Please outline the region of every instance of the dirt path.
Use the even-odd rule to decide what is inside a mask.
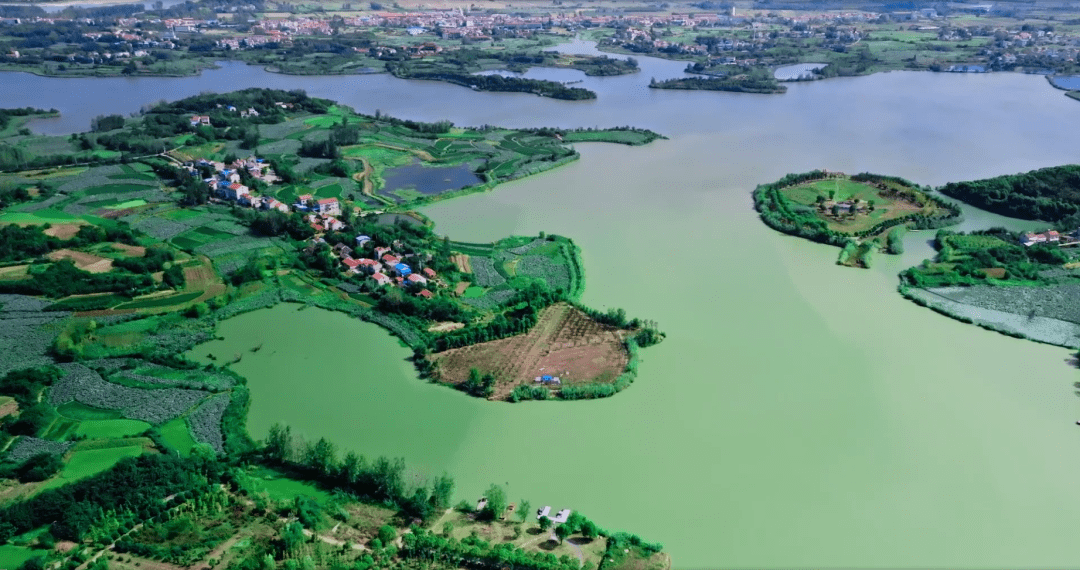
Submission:
[[[317,535],[318,539],[327,544],[334,546],[341,547],[345,546],[346,542],[335,538],[323,535]],[[352,544],[352,549],[362,551],[367,550],[365,546],[355,543]],[[303,529],[303,532],[306,537],[310,537],[316,534],[308,529]]]
[[[377,146],[389,149],[413,154],[425,161],[430,162],[435,162],[435,158],[430,153],[426,151],[396,146],[384,143],[374,143],[374,146]]]
[[[361,183],[363,195],[374,197],[374,192],[372,179],[373,168],[367,160],[361,157],[358,157],[363,166],[362,172],[358,172],[353,175],[354,181]]]
[[[523,377],[526,371],[535,368],[537,363],[548,346],[543,340],[551,337],[556,329],[563,320],[566,313],[570,309],[570,305],[561,304],[554,306],[544,312],[540,320],[529,332],[530,342],[527,351],[515,361],[515,365],[511,370],[508,377],[513,378]]]

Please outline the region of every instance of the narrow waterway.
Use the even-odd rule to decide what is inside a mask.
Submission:
[[[223,340],[197,350],[228,354],[266,343],[234,367],[249,379],[253,395],[250,427],[255,437],[280,420],[311,439],[327,435],[344,448],[403,457],[421,473],[456,475],[460,496],[475,498],[490,482],[508,484],[511,499],[579,509],[604,526],[625,529],[665,543],[679,567],[1061,567],[1075,565],[1074,529],[1080,526],[1080,490],[1072,475],[1080,470],[1080,407],[1071,385],[1078,377],[1064,350],[1012,339],[953,321],[905,301],[896,294],[896,272],[928,255],[929,232],[911,232],[904,257],[878,256],[874,270],[837,268],[836,250],[777,234],[762,226],[751,209],[750,192],[757,184],[812,168],[893,174],[931,185],[1075,161],[1080,106],[1039,77],[1008,74],[940,74],[903,72],[793,84],[783,96],[649,90],[648,79],[679,76],[684,63],[641,58],[641,74],[594,79],[566,70],[532,70],[528,76],[577,80],[600,95],[595,102],[559,102],[521,94],[478,93],[456,86],[381,76],[297,78],[234,64],[188,79],[57,80],[10,73],[0,85],[4,106],[56,106],[66,116],[37,126],[63,132],[84,127],[95,113],[131,112],[154,100],[255,85],[305,90],[371,112],[473,125],[644,126],[672,137],[643,148],[580,144],[583,159],[564,168],[426,209],[441,231],[460,241],[489,241],[508,234],[561,233],[584,248],[588,304],[657,320],[669,338],[645,353],[636,385],[614,398],[593,402],[487,403],[417,380],[405,358],[408,352],[381,330],[341,315],[286,306],[241,316],[221,324]],[[966,208],[966,228],[1010,222]]]

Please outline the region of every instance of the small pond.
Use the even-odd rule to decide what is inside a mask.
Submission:
[[[478,176],[465,164],[454,166],[442,166],[438,167],[426,166],[418,161],[408,165],[387,169],[383,175],[385,182],[383,193],[392,195],[399,191],[410,190],[427,195],[433,195],[456,190],[485,182]]]
[[[1080,90],[1080,75],[1068,75],[1064,76],[1052,76],[1050,79],[1053,85],[1061,89],[1076,90]]]

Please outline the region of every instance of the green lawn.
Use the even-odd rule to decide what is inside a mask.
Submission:
[[[108,469],[124,458],[137,456],[142,454],[144,447],[140,444],[102,449],[91,449],[74,452],[68,460],[59,474],[46,482],[39,488],[39,492],[52,488],[56,488],[80,479],[88,477]]]
[[[151,427],[149,423],[137,420],[123,419],[110,419],[108,420],[87,420],[80,423],[75,433],[89,439],[110,438],[120,438],[137,435],[142,433]]]
[[[148,203],[144,200],[140,199],[136,199],[104,207],[107,209],[114,209],[118,210],[137,207],[146,205]]]
[[[26,561],[39,556],[43,556],[45,552],[31,549],[27,547],[11,545],[0,545],[0,569],[7,570],[13,570],[17,568]]]
[[[326,503],[330,498],[330,494],[317,488],[312,484],[290,479],[278,472],[268,469],[260,469],[251,474],[252,488],[257,492],[266,492],[272,500],[278,501],[282,500],[291,501],[300,496],[308,496],[320,503]]]
[[[160,430],[162,437],[167,445],[178,451],[182,455],[186,457],[190,454],[191,450],[196,444],[191,435],[185,419],[181,417],[169,421],[161,425]]]
[[[72,401],[61,405],[57,408],[57,412],[61,415],[71,419],[84,421],[91,420],[101,420],[118,419],[122,416],[116,411],[96,408]]]
[[[485,290],[483,287],[475,286],[469,286],[462,295],[462,297],[467,298],[477,298],[481,297],[485,294]]]

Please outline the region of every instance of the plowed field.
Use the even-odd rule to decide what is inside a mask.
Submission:
[[[625,368],[630,357],[623,343],[624,331],[597,322],[572,306],[560,303],[544,310],[536,326],[525,334],[446,351],[432,356],[439,364],[440,378],[443,382],[460,383],[466,380],[472,368],[495,375],[498,381],[493,399],[505,399],[515,386],[525,383],[535,384],[535,377],[546,375],[558,376],[564,385],[597,382],[612,382]]]

